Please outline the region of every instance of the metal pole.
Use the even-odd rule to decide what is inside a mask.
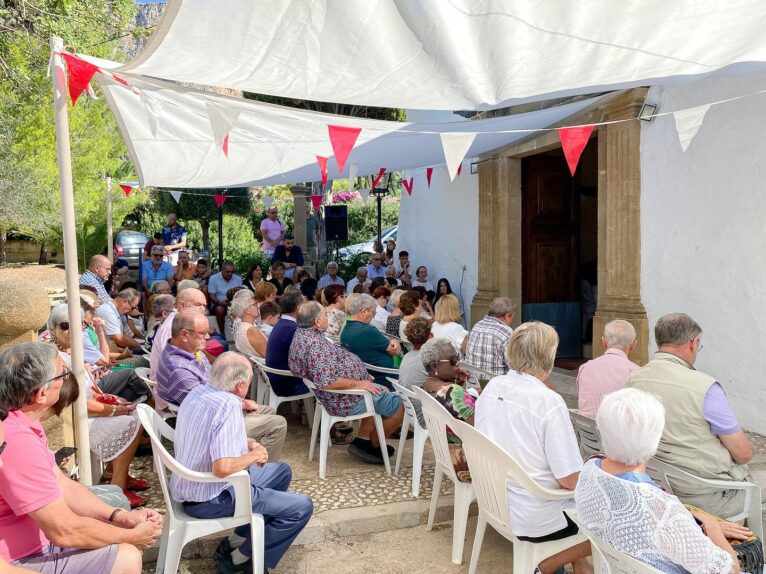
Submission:
[[[382,196],[378,195],[376,196],[377,208],[377,225],[378,247],[379,251],[381,254],[383,250],[382,243]]]
[[[223,261],[223,257],[224,253],[223,248],[224,243],[223,238],[223,208],[222,206],[218,208],[218,226],[219,230],[218,243],[219,267],[219,271],[222,270]]]
[[[107,254],[111,264],[113,261],[113,224],[112,203],[113,199],[112,194],[112,178],[107,175],[106,182],[106,206],[107,228]]]
[[[65,270],[68,311],[70,325],[81,325],[76,235],[69,128],[68,121],[66,79],[63,61],[60,54],[64,48],[63,39],[53,36],[49,39],[52,55],[53,97],[55,116],[56,139],[60,189]],[[79,397],[74,405],[75,432],[80,482],[86,485],[92,485],[91,470],[87,406],[86,401],[87,380],[84,368],[84,357],[81,328],[70,329],[72,371],[80,387]]]

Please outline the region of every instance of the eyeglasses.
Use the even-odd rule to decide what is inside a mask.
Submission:
[[[448,359],[442,359],[437,362],[442,363],[449,363],[452,367],[457,366],[459,362],[459,358],[457,355],[453,355]]]
[[[63,331],[68,331],[70,327],[70,323],[68,322],[63,322],[58,325],[58,327]],[[81,323],[81,327],[85,328],[86,324],[84,321]]]
[[[47,381],[48,383],[52,383],[60,379],[64,380],[70,377],[72,373],[68,368],[64,368],[63,372],[59,375],[58,375]]]
[[[187,329],[182,329],[184,330],[198,334],[204,337],[204,336],[208,336],[210,334],[206,331],[197,331],[193,329]]]
[[[1,445],[0,443],[0,455],[6,449],[7,445],[7,441],[3,441]]]
[[[704,348],[704,346],[700,338],[698,337],[696,337],[697,343],[697,352],[699,352],[703,350]]]
[[[163,257],[163,254],[152,254],[151,257],[159,257],[159,258]]]

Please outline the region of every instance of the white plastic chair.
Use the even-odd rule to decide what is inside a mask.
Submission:
[[[473,375],[482,380],[488,381],[497,376],[497,375],[493,373],[471,364],[464,361],[460,361],[460,367],[464,369]]]
[[[691,474],[679,468],[653,457],[647,462],[647,473],[666,491],[673,494],[671,480],[675,478],[707,487],[711,490],[745,490],[745,499],[742,512],[730,517],[723,517],[728,521],[732,522],[747,521],[747,527],[763,542],[762,503],[761,491],[759,486],[753,483],[741,481],[728,481],[712,479],[704,479]]]
[[[412,496],[417,498],[419,494],[425,444],[428,438],[428,430],[419,423],[415,406],[412,404],[411,399],[417,400],[413,392],[400,385],[393,379],[389,378],[389,380],[402,399],[405,410],[405,414],[400,433],[400,438],[395,467],[394,474],[398,475],[410,424],[412,425],[414,430],[413,447],[412,483],[411,490]]]
[[[263,573],[264,564],[264,544],[265,536],[263,516],[252,512],[251,488],[249,474],[243,470],[222,479],[209,472],[199,472],[190,470],[177,462],[162,445],[161,437],[174,442],[175,432],[147,405],[138,405],[137,414],[152,443],[154,462],[158,475],[166,506],[166,514],[161,538],[156,573],[173,574],[177,572],[183,548],[187,543],[198,538],[246,524],[251,526],[253,572]],[[189,516],[185,511],[182,504],[173,500],[170,494],[168,471],[190,481],[218,483],[227,482],[233,486],[235,495],[235,508],[233,516],[210,519],[200,519]]]
[[[579,438],[579,443],[581,456],[585,459],[589,458],[593,454],[603,452],[600,434],[597,428],[596,420],[585,415],[574,409],[570,409],[570,418],[575,431]]]
[[[250,398],[255,400],[259,404],[267,404],[269,399],[270,386],[268,384],[268,380],[257,367],[260,366],[265,366],[265,358],[258,356],[242,353],[254,364],[254,385],[251,385],[250,394]],[[252,397],[254,393],[256,397]]]
[[[559,540],[547,542],[535,543],[519,540],[512,531],[509,520],[507,496],[507,480],[509,476],[527,492],[538,499],[553,500],[573,499],[573,491],[561,489],[552,490],[538,484],[514,458],[480,431],[460,420],[449,426],[461,439],[476,493],[479,509],[479,513],[469,569],[469,574],[475,574],[486,528],[488,523],[498,532],[513,543],[513,574],[532,574],[539,563],[549,557],[587,540],[586,535],[578,534]]]
[[[363,363],[366,369],[370,374],[380,373],[388,375],[393,375],[398,377],[399,373],[399,368],[390,368],[373,365],[368,363]]]
[[[159,397],[157,389],[157,382],[150,378],[150,369],[145,367],[138,367],[134,371],[151,390],[157,414],[161,416],[163,420],[175,417],[179,408],[175,405],[168,403]]]
[[[314,449],[321,424],[319,473],[320,479],[325,479],[326,475],[327,454],[330,444],[330,434],[332,426],[337,422],[347,422],[373,416],[387,475],[391,473],[390,463],[388,455],[387,445],[381,416],[375,412],[371,394],[367,391],[359,389],[336,391],[321,391],[323,392],[354,395],[358,395],[363,398],[366,408],[362,414],[345,416],[331,415],[325,408],[317,394],[318,389],[314,383],[304,377],[304,382],[316,398],[316,407],[313,419],[311,440],[309,452],[309,461],[313,461]]]
[[[591,542],[594,572],[610,574],[661,574],[661,571],[618,550],[600,539],[582,525],[578,520],[576,512],[572,509],[564,510],[578,526],[580,530],[588,539]]]
[[[451,460],[447,439],[447,427],[453,428],[454,423],[459,421],[451,416],[442,405],[421,388],[417,387],[412,387],[415,397],[420,401],[423,415],[435,456],[435,467],[432,493],[427,526],[427,531],[432,529],[441,488],[442,478],[446,477],[454,483],[453,539],[452,548],[452,563],[460,565],[462,561],[468,515],[470,505],[477,497],[472,483],[459,481]]]
[[[269,374],[273,374],[288,377],[296,377],[291,371],[278,369],[270,367],[259,361],[253,361],[255,368],[260,374],[259,378],[268,389],[268,405],[274,408],[275,413],[281,403],[292,402],[302,400],[304,404],[309,426],[313,426],[314,408],[314,394],[310,391],[301,395],[289,396],[279,396],[270,385]]]

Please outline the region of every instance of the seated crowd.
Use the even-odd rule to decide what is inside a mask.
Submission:
[[[577,508],[577,521],[598,539],[664,572],[739,572],[737,554],[729,541],[747,540],[753,533],[743,525],[725,521],[743,512],[744,490],[700,487],[698,482],[674,480],[672,495],[660,489],[646,472],[652,456],[701,478],[732,482],[749,479],[746,463],[753,457],[752,445],[737,420],[719,382],[693,367],[701,348],[702,329],[691,317],[678,313],[662,316],[655,325],[656,356],[641,368],[628,358],[637,345],[634,327],[623,319],[607,322],[601,341],[606,352],[581,366],[577,376],[579,413],[595,419],[605,452],[583,462],[567,405],[550,382],[559,340],[553,327],[534,321],[512,328],[517,305],[505,296],[493,299],[486,314],[469,331],[463,324],[461,303],[444,277],[433,286],[423,265],[410,274],[409,254],[388,245],[346,283],[332,261],[318,280],[307,275],[301,249],[270,213],[271,225],[279,232],[268,271],[255,264],[242,279],[228,260],[216,274],[192,268],[187,251],[179,250],[176,268],[163,261],[163,246],[150,246],[144,283],[148,321],[144,328],[135,312],[141,300],[138,291],[124,284],[112,297],[106,289],[112,263],[98,255],[82,277],[80,324],[71,326],[66,304],[53,307],[41,342],[18,345],[0,353],[0,501],[0,557],[15,566],[42,572],[141,572],[141,551],[161,536],[163,520],[138,493],[149,485],[129,473],[138,449],[150,449],[135,410],[140,401],[159,409],[169,404],[175,416],[174,457],[191,471],[210,472],[221,482],[193,482],[173,473],[168,489],[190,517],[211,518],[233,515],[236,502],[233,488],[223,479],[244,469],[250,476],[253,512],[265,516],[265,568],[275,568],[314,512],[311,497],[288,492],[293,476],[289,465],[280,461],[287,432],[286,418],[249,398],[255,361],[287,373],[267,375],[270,391],[283,398],[312,393],[330,415],[351,416],[366,412],[365,390],[388,438],[400,431],[406,410],[390,379],[406,388],[421,387],[454,418],[473,426],[511,455],[530,477],[544,487],[572,492],[566,500],[536,498],[509,474],[507,500],[510,527],[518,540],[534,543],[568,539],[579,530],[565,510]],[[76,402],[80,388],[72,375],[76,356],[83,356],[90,450],[106,467],[110,491],[91,490],[70,479],[53,460],[41,422]],[[383,464],[396,450],[380,442],[372,416],[355,425],[335,424],[330,439],[367,464]],[[253,551],[249,526],[242,526],[221,541],[215,556],[217,572],[243,572],[251,570]],[[577,574],[592,572],[590,542],[575,543],[539,563],[537,572],[552,574],[570,563]],[[471,473],[460,437],[448,427],[447,442],[458,481],[471,482]],[[72,330],[82,330],[82,353],[72,353]],[[148,364],[151,389],[133,369]],[[426,405],[413,401],[420,422]],[[228,351],[227,332],[237,351]]]

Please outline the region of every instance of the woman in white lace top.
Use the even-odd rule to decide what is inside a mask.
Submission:
[[[606,395],[596,416],[606,458],[593,458],[585,464],[575,491],[577,511],[581,524],[599,538],[615,548],[663,572],[701,574],[724,574],[740,572],[736,554],[726,539],[745,539],[751,535],[749,530],[739,525],[717,521],[712,515],[691,513],[676,497],[661,490],[646,473],[646,462],[655,454],[664,425],[664,407],[655,397],[636,389],[625,389]]]

